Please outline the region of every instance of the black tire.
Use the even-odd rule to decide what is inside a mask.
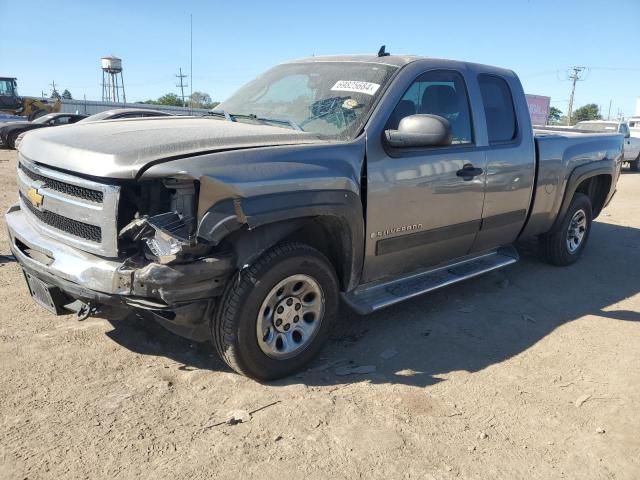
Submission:
[[[328,338],[337,315],[339,288],[334,268],[322,253],[304,244],[292,242],[278,245],[269,250],[249,267],[240,271],[228,285],[212,319],[211,326],[214,345],[220,357],[235,371],[258,380],[270,380],[285,377],[300,370],[318,353]],[[315,334],[311,337],[307,346],[301,352],[290,358],[284,359],[271,358],[260,347],[257,337],[257,321],[259,312],[264,302],[278,283],[294,275],[306,275],[314,279],[322,290],[324,310]]]
[[[7,144],[8,148],[13,149],[15,149],[15,142],[17,138],[22,132],[17,132],[13,133],[10,133],[7,137]]]
[[[640,156],[639,154],[639,158],[633,161],[630,161],[629,164],[630,170],[636,172],[640,170]]]
[[[539,237],[542,254],[545,260],[552,265],[561,266],[567,266],[576,262],[579,258],[587,244],[592,224],[592,207],[590,199],[587,195],[580,193],[575,193],[568,209],[561,223],[553,230]],[[578,246],[572,251],[568,244],[568,236],[571,223],[579,210],[585,213],[585,224],[583,236]]]

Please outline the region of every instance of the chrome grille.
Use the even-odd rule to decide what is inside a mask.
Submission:
[[[18,181],[20,204],[34,226],[49,236],[69,245],[85,251],[109,257],[117,257],[117,211],[120,187],[113,185],[104,184],[71,175],[33,163],[19,154]],[[35,205],[31,199],[42,195],[41,203]]]
[[[32,214],[42,222],[56,229],[77,237],[96,243],[100,243],[102,238],[101,228],[97,226],[91,225],[65,217],[49,211],[42,211],[35,207],[20,191],[19,195],[23,203]]]
[[[68,195],[98,203],[102,203],[104,197],[102,192],[52,179],[36,173],[26,167],[22,164],[18,164],[18,168],[28,177],[32,180],[43,182],[43,187],[46,187]]]

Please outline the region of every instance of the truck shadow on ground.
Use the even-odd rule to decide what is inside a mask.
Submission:
[[[318,358],[303,373],[270,384],[274,386],[303,383],[309,385],[336,385],[361,381],[412,385],[422,387],[444,381],[439,377],[455,371],[476,372],[521,353],[564,324],[588,315],[619,321],[640,321],[640,313],[617,307],[617,303],[637,294],[640,288],[636,271],[640,261],[640,229],[596,222],[583,258],[574,266],[563,268],[549,266],[540,261],[536,240],[519,243],[521,261],[510,267],[403,303],[366,317],[361,317],[344,308],[331,340]],[[168,357],[183,365],[182,370],[204,369],[216,371],[231,371],[217,357],[210,345],[193,343],[175,336],[152,322],[129,319],[113,323],[115,329],[107,334],[112,340],[137,353]],[[349,368],[359,366],[376,370],[367,374],[346,374]]]

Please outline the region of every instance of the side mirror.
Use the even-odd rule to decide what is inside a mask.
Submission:
[[[630,138],[630,132],[627,132],[624,137],[625,138]]]
[[[452,135],[450,122],[446,119],[437,115],[425,114],[415,114],[403,118],[400,122],[397,130],[385,130],[385,136],[386,140],[389,145],[396,148],[419,147],[444,146],[452,144]]]

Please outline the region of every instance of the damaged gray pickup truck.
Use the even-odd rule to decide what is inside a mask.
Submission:
[[[587,242],[592,222],[612,198],[620,171],[623,142],[622,135],[579,135],[533,131],[522,87],[513,71],[465,62],[383,54],[302,59],[277,66],[242,88],[207,117],[136,119],[90,123],[37,131],[26,137],[19,151],[17,177],[20,201],[6,212],[12,252],[21,265],[34,300],[58,314],[74,303],[86,315],[106,306],[147,313],[173,332],[200,341],[211,339],[221,357],[237,372],[262,380],[283,377],[303,367],[321,349],[336,319],[340,299],[363,314],[518,261],[513,243],[520,238],[539,236],[542,254],[552,265],[570,265],[580,256]]]

